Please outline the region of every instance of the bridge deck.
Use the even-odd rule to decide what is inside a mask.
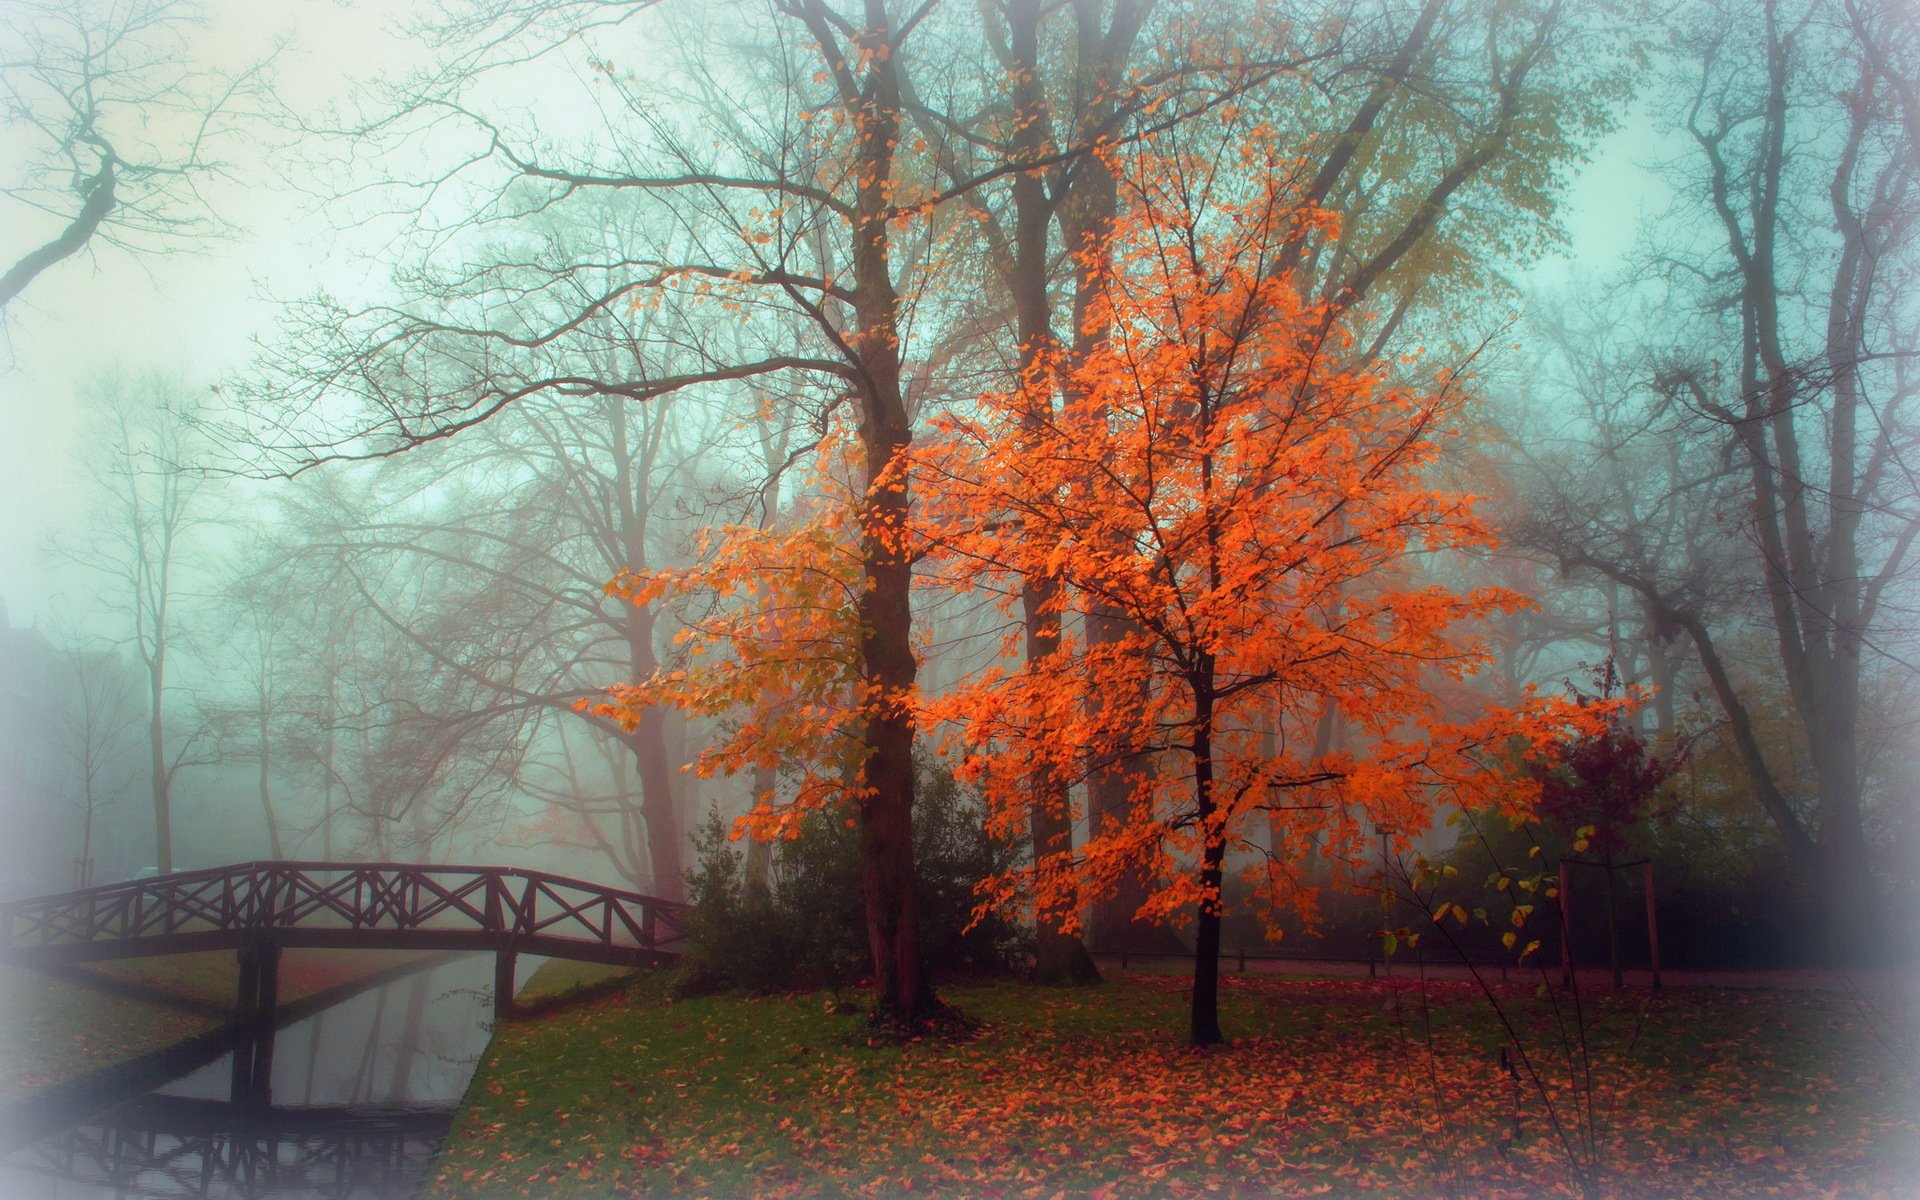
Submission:
[[[227,948],[274,947],[470,950],[569,958],[615,965],[651,965],[676,957],[684,940],[684,904],[557,875],[509,868],[385,863],[262,861],[125,882],[0,905],[0,960],[29,964],[49,964]]]

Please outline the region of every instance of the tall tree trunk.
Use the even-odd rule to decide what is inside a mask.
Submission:
[[[677,901],[685,895],[681,826],[667,744],[664,711],[655,705],[641,712],[636,726],[622,738],[632,756],[640,782],[642,819],[645,827],[652,895]],[[651,511],[651,482],[658,437],[643,437],[639,448],[630,444],[627,411],[618,399],[606,401],[602,416],[608,421],[623,563],[615,564],[622,570],[641,572],[648,566],[648,539]],[[629,679],[650,679],[660,667],[654,646],[656,618],[650,606],[627,605],[622,622],[627,648]]]
[[[1190,1018],[1190,1043],[1196,1046],[1214,1045],[1225,1041],[1218,1020],[1219,974],[1223,910],[1221,889],[1223,880],[1224,842],[1213,822],[1216,809],[1213,792],[1214,774],[1211,746],[1213,697],[1205,684],[1196,689],[1192,746],[1196,813],[1203,836],[1199,881],[1203,892],[1197,916]],[[1211,655],[1206,665],[1211,676]]]
[[[902,460],[908,440],[906,416],[897,385],[897,360],[892,345],[881,343],[870,353],[876,368],[868,378],[893,381],[891,388],[871,387],[863,399],[868,487],[860,508],[863,590],[860,597],[861,653],[867,694],[862,705],[865,755],[859,804],[859,854],[870,945],[873,955],[876,1016],[891,1023],[912,1024],[933,1011],[936,1001],[923,967],[917,917],[912,824],[915,660],[911,644],[910,561],[904,538],[910,498]]]
[[[681,900],[685,892],[680,823],[664,736],[664,715],[655,707],[644,712],[634,731],[624,739],[634,759],[641,783],[641,812],[646,831],[651,894],[664,899]]]
[[[164,687],[164,649],[155,652],[149,659],[148,665],[150,714],[148,723],[150,771],[155,828],[155,865],[163,875],[173,870],[170,792],[171,776],[166,759],[165,726],[163,705]]]
[[[875,1015],[881,1022],[913,1026],[936,1011],[938,1001],[924,970],[917,915],[913,828],[916,659],[912,648],[911,559],[907,538],[911,496],[905,458],[912,434],[901,383],[899,301],[891,275],[889,222],[893,214],[893,157],[900,133],[901,95],[888,14],[883,0],[868,0],[860,47],[867,66],[866,85],[856,109],[855,171],[858,181],[852,230],[855,329],[850,336],[858,357],[858,395],[866,487],[858,512],[863,582],[858,608],[865,693],[861,706],[864,745],[858,838],[863,898],[873,959]],[[822,17],[816,34],[831,36]]]
[[[1677,732],[1677,710],[1675,693],[1680,662],[1673,645],[1675,631],[1657,619],[1643,597],[1639,597],[1641,603],[1650,676],[1653,687],[1652,709],[1654,714],[1656,744],[1664,748],[1672,746]]]
[[[918,931],[912,826],[914,713],[912,695],[917,671],[911,645],[910,564],[903,541],[908,504],[907,484],[899,465],[906,444],[904,408],[869,405],[868,486],[861,513],[864,586],[859,605],[862,656],[867,692],[862,708],[865,750],[859,802],[859,851],[863,895],[873,962],[876,1017],[892,1023],[912,1024],[932,1011],[936,1000],[924,972]]]
[[[1817,611],[1828,624],[1824,641],[1825,702],[1819,740],[1826,752],[1821,768],[1821,805],[1816,835],[1823,849],[1823,867],[1833,898],[1828,940],[1849,961],[1869,957],[1884,944],[1885,922],[1872,884],[1862,802],[1859,719],[1862,702],[1862,649],[1872,609],[1858,540],[1869,505],[1871,471],[1861,463],[1860,416],[1865,399],[1859,367],[1869,345],[1868,320],[1875,295],[1874,276],[1884,252],[1887,226],[1893,206],[1877,202],[1865,212],[1855,211],[1852,198],[1861,147],[1869,135],[1875,107],[1876,70],[1869,56],[1863,59],[1858,86],[1848,99],[1850,121],[1847,142],[1828,185],[1829,205],[1842,235],[1842,249],[1828,296],[1824,354],[1832,379],[1832,407],[1828,423],[1828,528]]]
[[[260,751],[258,757],[258,788],[269,838],[270,851],[273,858],[278,860],[286,857],[273,803],[271,787],[272,753],[269,727],[271,718],[263,703],[259,715]]]
[[[95,806],[94,784],[89,771],[86,788],[82,843],[75,873],[75,887],[84,889],[91,886],[93,874],[91,847],[91,837]]]
[[[1027,414],[1023,426],[1030,437],[1043,433],[1054,412],[1053,354],[1056,349],[1051,298],[1048,292],[1048,265],[1054,201],[1048,197],[1045,176],[1038,170],[1014,175],[1011,188],[1015,218],[1008,284],[1017,320],[1019,387]],[[1016,161],[1038,161],[1045,154],[1051,122],[1041,84],[1039,57],[1041,14],[1039,0],[1014,0],[1006,10],[1009,67],[1013,77],[1016,128],[1012,148]],[[1036,764],[1030,784],[1029,831],[1036,870],[1043,876],[1065,869],[1073,851],[1068,782],[1044,764]],[[1066,931],[1061,915],[1036,911],[1035,978],[1044,985],[1098,982],[1098,972],[1079,937]],[[1061,647],[1061,588],[1056,580],[1031,575],[1022,580],[1021,598],[1028,665],[1042,665]]]
[[[1795,58],[1794,34],[1782,30],[1776,4],[1763,5],[1767,83],[1748,187],[1738,187],[1720,138],[1694,133],[1710,168],[1711,204],[1722,225],[1741,283],[1743,412],[1734,429],[1747,458],[1754,499],[1753,519],[1779,659],[1813,762],[1818,809],[1812,828],[1813,855],[1802,860],[1817,883],[1814,901],[1823,907],[1827,950],[1848,958],[1870,948],[1878,907],[1867,866],[1858,743],[1862,577],[1858,550],[1857,375],[1863,272],[1871,248],[1849,198],[1859,149],[1868,129],[1867,110],[1856,104],[1828,193],[1842,242],[1828,303],[1825,351],[1833,403],[1824,429],[1829,477],[1814,479],[1800,444],[1805,372],[1789,352],[1782,317],[1777,250],[1792,214],[1783,196],[1790,172],[1793,72],[1809,68]],[[1823,545],[1815,506],[1828,505]]]
[[[665,734],[665,716],[659,707],[649,707],[641,713],[633,730],[621,737],[633,759],[640,782],[640,808],[645,827],[652,894],[665,899],[680,900],[685,892],[681,829]],[[653,647],[654,616],[648,608],[630,605],[625,617],[629,665],[635,679],[651,678],[659,666]]]

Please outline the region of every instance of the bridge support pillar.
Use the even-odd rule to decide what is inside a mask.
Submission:
[[[236,1104],[269,1104],[270,1099],[273,1047],[277,1016],[277,985],[281,948],[273,944],[244,946],[237,951],[238,977],[235,1014],[236,1033],[229,1098]]]
[[[494,991],[494,1018],[496,1022],[504,1021],[513,1015],[517,954],[509,949],[504,949],[496,952]]]

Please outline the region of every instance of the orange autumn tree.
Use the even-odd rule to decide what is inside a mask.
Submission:
[[[1223,877],[1230,847],[1268,851],[1255,882],[1280,903],[1309,902],[1280,865],[1300,846],[1357,865],[1379,826],[1417,836],[1440,800],[1525,806],[1529,784],[1503,769],[1515,747],[1567,717],[1546,704],[1454,722],[1444,715],[1429,684],[1477,672],[1491,656],[1458,628],[1475,618],[1525,605],[1523,596],[1495,588],[1463,594],[1418,583],[1411,555],[1489,543],[1469,498],[1428,485],[1422,477],[1462,399],[1452,379],[1421,391],[1341,366],[1342,329],[1304,302],[1273,259],[1304,225],[1330,226],[1331,217],[1298,203],[1296,169],[1255,136],[1235,158],[1136,146],[1116,162],[1126,206],[1108,255],[1088,254],[1106,277],[1088,323],[1105,336],[1084,360],[1039,364],[1022,388],[1057,388],[1057,408],[1022,394],[984,396],[976,413],[941,420],[936,441],[915,454],[934,573],[956,587],[999,591],[1010,609],[1024,577],[1055,581],[1059,652],[986,672],[930,706],[967,744],[961,772],[987,794],[998,833],[1015,834],[1026,824],[1036,766],[1071,779],[1141,755],[1129,819],[994,884],[988,902],[1022,904],[1073,929],[1083,908],[1133,874],[1157,880],[1138,918],[1197,921],[1190,1039],[1215,1044]],[[1318,754],[1301,732],[1336,705],[1358,748]],[[1131,630],[1113,643],[1089,644],[1083,615],[1096,609],[1124,616]]]
[[[776,528],[728,524],[699,530],[693,566],[624,574],[607,584],[608,593],[636,605],[673,601],[683,628],[675,635],[676,659],[647,678],[608,687],[602,700],[582,703],[582,708],[629,727],[651,708],[668,704],[720,722],[718,734],[696,754],[691,766],[701,777],[744,775],[757,769],[800,768],[798,794],[782,804],[771,792],[755,796],[752,810],[737,823],[735,832],[767,840],[794,836],[804,813],[832,802],[858,809],[858,774],[867,754],[858,713],[871,690],[863,675],[858,614],[862,583],[856,510],[845,475],[853,468],[845,442],[831,437],[818,447],[805,503],[796,506]]]

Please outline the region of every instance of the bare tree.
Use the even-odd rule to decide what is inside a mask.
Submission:
[[[107,379],[92,388],[99,412],[97,441],[85,465],[94,483],[92,530],[83,542],[59,547],[64,556],[103,575],[111,583],[108,605],[124,623],[122,633],[143,668],[146,685],[148,758],[155,827],[155,863],[163,872],[173,870],[172,787],[180,769],[205,763],[207,727],[198,725],[184,738],[168,732],[174,698],[168,675],[179,636],[180,572],[188,544],[207,519],[200,492],[206,481],[197,467],[190,422],[196,402],[181,384],[155,375],[135,380]]]
[[[1530,325],[1541,351],[1500,412],[1504,428],[1482,466],[1490,472],[1504,471],[1515,485],[1502,499],[1503,521],[1516,549],[1540,562],[1569,567],[1583,555],[1602,558],[1643,579],[1659,580],[1666,602],[1723,626],[1751,594],[1744,581],[1755,568],[1741,539],[1729,536],[1742,503],[1740,479],[1720,445],[1692,436],[1687,411],[1646,388],[1649,361],[1638,331],[1655,322],[1655,314],[1624,299],[1617,310],[1548,314]],[[1542,601],[1560,616],[1562,661],[1574,645],[1587,660],[1611,659],[1627,683],[1652,685],[1649,712],[1657,735],[1668,740],[1676,733],[1680,676],[1695,654],[1683,630],[1654,599],[1608,575],[1571,570]]]
[[[315,598],[310,620],[301,606],[281,635],[290,642],[296,666],[280,707],[289,720],[286,741],[299,762],[324,777],[321,820],[322,841],[345,854],[434,859],[488,844],[518,816],[519,783],[540,709],[520,696],[504,694],[473,668],[473,646],[482,656],[512,645],[518,626],[498,587],[460,591],[448,587],[449,572],[435,554],[474,548],[453,538],[423,549],[419,557],[366,552],[382,537],[407,537],[384,504],[396,497],[377,486],[376,470],[318,476],[292,509],[282,546],[291,593]]]
[[[1911,551],[1920,534],[1920,477],[1914,470],[1919,312],[1915,306],[1920,165],[1905,102],[1915,66],[1911,23],[1893,6],[1767,0],[1756,15],[1743,5],[1704,3],[1686,9],[1671,82],[1687,154],[1669,167],[1680,200],[1650,254],[1648,276],[1663,318],[1641,351],[1636,422],[1664,413],[1668,428],[1691,443],[1675,502],[1716,516],[1741,547],[1739,604],[1724,602],[1727,577],[1700,538],[1677,554],[1654,552],[1642,535],[1648,524],[1613,497],[1570,498],[1532,538],[1570,569],[1594,572],[1640,598],[1653,628],[1685,636],[1708,680],[1758,801],[1826,916],[1835,950],[1868,951],[1878,922],[1863,792],[1862,699],[1878,663],[1911,672]],[[1760,735],[1755,703],[1721,635],[1744,620],[1765,630],[1812,768],[1811,794],[1802,794]]]
[[[252,728],[243,739],[257,764],[256,785],[271,855],[278,860],[287,857],[283,823],[274,805],[275,753],[287,714],[282,711],[285,691],[280,670],[303,616],[292,592],[297,576],[286,559],[284,539],[272,521],[259,521],[263,514],[256,508],[252,514],[258,523],[233,531],[240,543],[220,592],[221,605],[232,621],[240,668],[246,677],[247,697],[224,706],[227,724]]]
[[[119,652],[92,645],[77,633],[65,638],[61,653],[66,685],[59,694],[60,747],[66,757],[65,798],[79,809],[81,818],[80,850],[74,864],[73,887],[86,888],[93,884],[95,820],[120,802],[132,788],[142,719],[137,684]]]
[[[192,68],[200,25],[192,5],[174,0],[13,0],[0,9],[0,113],[12,142],[11,167],[0,188],[9,201],[8,241],[51,229],[50,239],[1,251],[0,308],[13,301],[42,273],[100,241],[135,250],[165,250],[223,228],[202,188],[227,168],[220,153],[261,81],[264,63],[226,74]]]
[[[681,820],[665,711],[650,708],[629,728],[579,707],[616,681],[650,677],[661,664],[662,642],[658,606],[626,603],[605,594],[607,580],[659,564],[690,516],[703,514],[697,451],[713,448],[688,402],[669,396],[639,408],[608,397],[576,401],[537,397],[440,452],[396,460],[380,474],[379,505],[326,535],[367,612],[467,684],[488,707],[517,705],[528,715],[520,730],[531,756],[556,723],[584,722],[623,750],[628,763],[612,765],[613,780],[636,779],[637,802],[619,786],[609,794],[585,787],[567,742],[559,746],[561,788],[539,788],[548,801],[571,809],[597,833],[603,817],[626,831],[601,846],[632,883],[674,898],[683,887]]]
[[[901,535],[912,503],[903,457],[912,433],[910,356],[921,340],[909,321],[917,297],[928,289],[946,203],[976,181],[933,190],[904,173],[907,75],[937,3],[896,14],[879,0],[846,12],[820,0],[780,0],[751,69],[779,86],[729,89],[684,45],[690,82],[720,139],[684,139],[657,117],[659,77],[641,82],[606,65],[620,54],[609,48],[596,62],[626,124],[611,158],[504,127],[444,92],[425,93],[415,115],[463,127],[482,149],[463,166],[487,173],[514,211],[550,209],[583,195],[613,193],[647,212],[650,241],[555,276],[555,286],[573,294],[572,316],[534,329],[504,328],[497,290],[451,314],[405,309],[316,313],[317,340],[295,348],[272,392],[294,403],[278,426],[305,459],[390,450],[468,429],[531,395],[554,391],[644,402],[689,387],[775,377],[796,407],[853,411],[863,458],[865,492],[858,504],[862,573],[859,656],[866,684],[858,718],[864,750],[856,805],[878,1013],[889,1021],[918,1022],[938,1005],[920,956],[912,863],[914,688],[910,551]],[[656,298],[679,315],[614,378],[584,377],[566,347],[594,315]],[[708,335],[716,314],[774,308],[808,331],[799,344],[785,320],[768,328],[777,340],[757,345]],[[360,400],[364,419],[351,438],[300,436],[301,414],[321,411],[344,395]],[[745,14],[708,10],[706,37],[737,37]],[[495,268],[480,259],[468,275],[485,285]],[[659,369],[691,356],[692,369]]]

